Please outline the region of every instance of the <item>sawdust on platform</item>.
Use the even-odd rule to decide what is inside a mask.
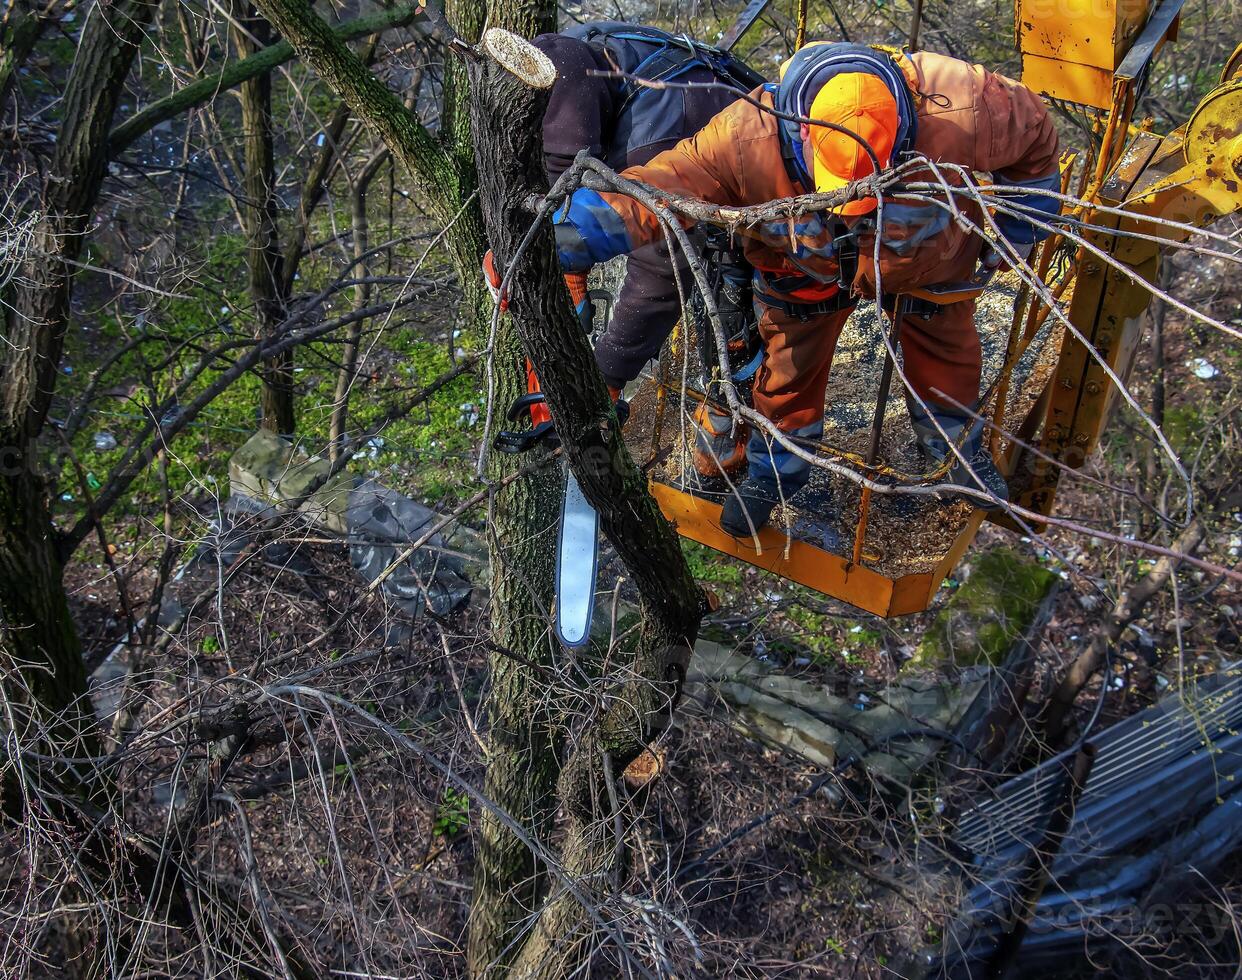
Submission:
[[[889,577],[931,572],[943,559],[971,517],[972,507],[963,501],[945,502],[931,496],[874,495],[864,545],[864,564]],[[839,339],[826,395],[824,445],[861,456],[867,448],[885,350],[872,304],[864,304],[851,316]],[[682,406],[675,390],[669,392],[661,424],[657,422],[655,386],[649,377],[632,399],[634,410],[626,430],[632,453],[663,483],[721,501],[729,489],[720,481],[702,482],[690,465],[686,444],[692,437],[687,419],[695,404],[688,397]],[[773,515],[795,537],[839,554],[850,555],[858,519],[861,490],[847,478],[818,469],[807,488]],[[1013,371],[1004,425],[1011,432],[1023,422],[1054,368],[1059,346],[1060,327],[1048,323]],[[987,390],[1002,369],[1017,293],[1016,279],[1011,275],[990,288],[979,301],[976,319],[983,349],[983,390]],[[915,444],[900,380],[895,378],[886,413],[880,452],[881,461],[915,479],[930,470]],[[692,387],[698,388],[699,371],[693,338],[688,346],[665,352],[665,368],[674,387],[684,373]],[[653,448],[653,433],[660,428],[659,446]]]

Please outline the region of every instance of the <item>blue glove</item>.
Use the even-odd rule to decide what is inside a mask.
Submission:
[[[630,237],[622,219],[596,191],[579,188],[553,216],[558,256],[564,272],[583,272],[595,265],[632,250]]]
[[[1013,245],[1031,245],[1048,237],[1049,231],[1037,227],[1020,216],[1006,213],[997,215],[996,222],[1002,234]],[[1046,194],[1036,193],[1004,194],[1004,199],[1042,213],[1034,213],[1031,217],[1049,224],[1061,213],[1061,201]],[[1060,191],[1060,173],[1055,171],[1047,176],[1029,181],[1019,182],[997,181],[998,186],[1053,191]]]

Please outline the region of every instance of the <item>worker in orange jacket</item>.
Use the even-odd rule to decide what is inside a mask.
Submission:
[[[819,191],[835,191],[874,172],[870,158],[855,139],[836,130],[790,121],[789,116],[844,125],[868,143],[884,169],[916,154],[962,169],[909,174],[910,181],[943,179],[959,186],[970,172],[991,173],[994,182],[1014,188],[1007,196],[1051,218],[1060,207],[1045,191],[1059,190],[1057,134],[1044,103],[1025,86],[973,64],[935,53],[899,54],[844,42],[807,45],[785,64],[779,84],[762,86],[751,94],[785,119],[741,100],[717,114],[700,132],[623,175],[673,193],[724,205],[747,206]],[[826,386],[837,337],[859,298],[875,299],[875,198],[862,198],[832,210],[738,229],[751,265],[764,358],[753,387],[754,406],[786,435],[802,441],[822,438]],[[989,492],[1000,504],[1008,495],[969,410],[978,408],[982,350],[974,323],[975,302],[969,300],[943,306],[917,305],[903,316],[899,337],[905,375],[930,412],[908,398],[917,441],[934,460],[947,458],[951,439],[970,465],[953,464],[949,481]],[[996,252],[955,220],[944,203],[886,197],[880,234],[880,281],[886,295],[969,280],[978,266],[995,267],[1014,254],[1025,257],[1045,232],[1027,221],[1000,214],[994,219],[1009,245]],[[761,431],[752,431],[744,447],[728,419],[698,412],[714,458],[728,465],[744,453],[749,475],[723,508],[722,527],[740,538],[763,526],[778,501],[797,492],[809,479],[809,464]],[[559,256],[565,270],[580,270],[660,238],[657,217],[628,196],[579,189],[554,216]],[[980,208],[958,195],[956,206],[978,226],[987,227]]]

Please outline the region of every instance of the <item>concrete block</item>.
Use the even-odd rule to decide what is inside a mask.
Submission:
[[[965,581],[937,615],[905,669],[963,667],[980,664],[1001,665],[1017,643],[1022,642],[1038,620],[1047,600],[1057,587],[1059,577],[1032,559],[1006,547],[997,547],[976,556],[970,561]]]

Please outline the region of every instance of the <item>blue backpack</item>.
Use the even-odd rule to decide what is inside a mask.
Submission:
[[[616,70],[649,81],[673,81],[695,69],[705,69],[742,95],[765,83],[766,79],[726,51],[651,27],[606,21],[578,25],[561,32],[595,47]],[[626,78],[617,81],[622,95],[611,138],[605,142],[611,148],[606,162],[617,169],[646,148],[672,145],[700,129],[707,119],[687,119],[685,89],[650,89]],[[719,109],[732,100],[727,93],[716,91]]]

